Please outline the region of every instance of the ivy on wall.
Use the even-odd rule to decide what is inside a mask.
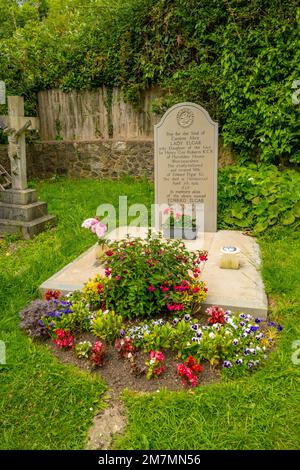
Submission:
[[[141,91],[159,85],[164,91],[164,96],[154,103],[153,110],[160,113],[174,103],[185,100],[196,102],[204,106],[219,123],[225,144],[232,147],[239,159],[279,164],[300,163],[299,126],[300,106],[292,103],[292,83],[300,78],[300,1],[294,0],[167,0],[44,0],[42,13],[29,1],[22,4],[9,0],[12,11],[0,28],[0,79],[5,79],[10,93],[25,95],[27,111],[32,113],[36,105],[35,98],[38,89],[60,88],[66,91],[74,89],[89,89],[103,85],[122,88],[125,99],[138,106]],[[7,9],[1,8],[8,0],[0,0],[0,12],[5,17]]]

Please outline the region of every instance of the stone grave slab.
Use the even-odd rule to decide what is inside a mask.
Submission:
[[[254,238],[245,235],[237,231],[220,231],[216,233],[212,232],[203,233],[195,240],[189,240],[185,241],[187,248],[192,251],[202,249],[208,250],[208,260],[203,270],[201,279],[206,282],[208,289],[208,295],[203,305],[203,310],[209,306],[216,304],[226,309],[250,313],[263,318],[267,316],[268,305],[263,283],[260,272],[260,262],[259,247]],[[86,281],[98,273],[104,275],[103,266],[96,260],[95,253],[96,245],[94,245],[68,265],[42,284],[39,289],[42,294],[48,290],[58,289],[65,293],[81,289]],[[220,248],[227,245],[234,245],[240,248],[240,269],[236,270],[219,268]],[[127,233],[132,237],[146,237],[148,228],[128,227],[121,227],[109,233],[107,237],[112,240],[118,240],[126,237]]]

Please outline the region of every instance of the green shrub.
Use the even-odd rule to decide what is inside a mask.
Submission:
[[[83,358],[87,359],[91,350],[92,346],[91,342],[87,341],[80,341],[75,347],[75,352],[78,358]]]
[[[116,311],[125,318],[147,317],[166,312],[188,313],[197,309],[206,296],[206,289],[204,283],[198,280],[201,262],[206,259],[206,254],[202,252],[189,252],[181,240],[169,240],[165,241],[160,238],[153,238],[149,237],[145,240],[137,238],[133,240],[127,239],[111,243],[103,259],[107,278],[97,283],[89,282],[84,290],[92,297],[91,290],[99,292],[98,300],[105,299],[107,309]]]
[[[101,310],[96,313],[94,318],[92,322],[91,330],[93,334],[94,334],[101,339],[109,342],[113,342],[120,335],[120,331],[123,327],[123,321],[121,316],[116,314],[114,311],[103,311]]]
[[[74,302],[66,301],[57,301],[56,308],[53,310],[52,315],[42,319],[45,325],[49,331],[53,331],[59,329],[69,331],[73,333],[89,331],[90,327],[90,312],[88,306],[83,300],[79,300]]]
[[[272,165],[262,165],[258,166],[251,164],[243,167],[237,165],[225,167],[219,172],[218,195],[219,206],[218,209],[219,220],[218,224],[219,228],[253,229],[254,233],[261,233],[271,226],[281,225],[295,227],[300,225],[300,174],[294,170],[289,170],[281,171],[276,167]]]
[[[144,348],[148,353],[152,350],[157,351],[168,349],[170,349],[171,345],[171,338],[172,330],[170,324],[167,322],[166,324],[161,326],[157,324],[153,326],[150,332],[143,335],[143,344]]]
[[[121,87],[126,100],[139,107],[141,92],[153,86],[163,88],[164,96],[155,105],[156,111],[161,113],[170,105],[183,101],[193,101],[204,106],[219,123],[225,144],[233,147],[240,158],[273,163],[288,162],[300,163],[299,134],[299,120],[300,106],[292,104],[293,82],[300,78],[300,43],[299,34],[300,12],[298,0],[246,1],[228,0],[224,2],[217,0],[132,0],[111,2],[98,15],[102,0],[67,0],[47,5],[47,15],[41,13],[39,3],[28,6],[28,2],[7,9],[7,0],[0,0],[0,10],[3,27],[0,33],[0,69],[6,81],[9,93],[26,95],[26,106],[33,109],[36,99],[36,91],[52,88],[60,88],[66,91],[77,89],[89,89],[107,85],[110,94],[113,87]]]

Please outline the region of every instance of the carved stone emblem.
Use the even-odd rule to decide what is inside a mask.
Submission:
[[[177,112],[177,121],[180,126],[184,128],[188,127],[192,125],[194,120],[194,115],[193,111],[187,108],[184,108]]]

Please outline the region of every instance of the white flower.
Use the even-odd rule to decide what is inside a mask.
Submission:
[[[215,334],[212,332],[210,332],[209,335],[210,338],[213,339],[215,338]]]

